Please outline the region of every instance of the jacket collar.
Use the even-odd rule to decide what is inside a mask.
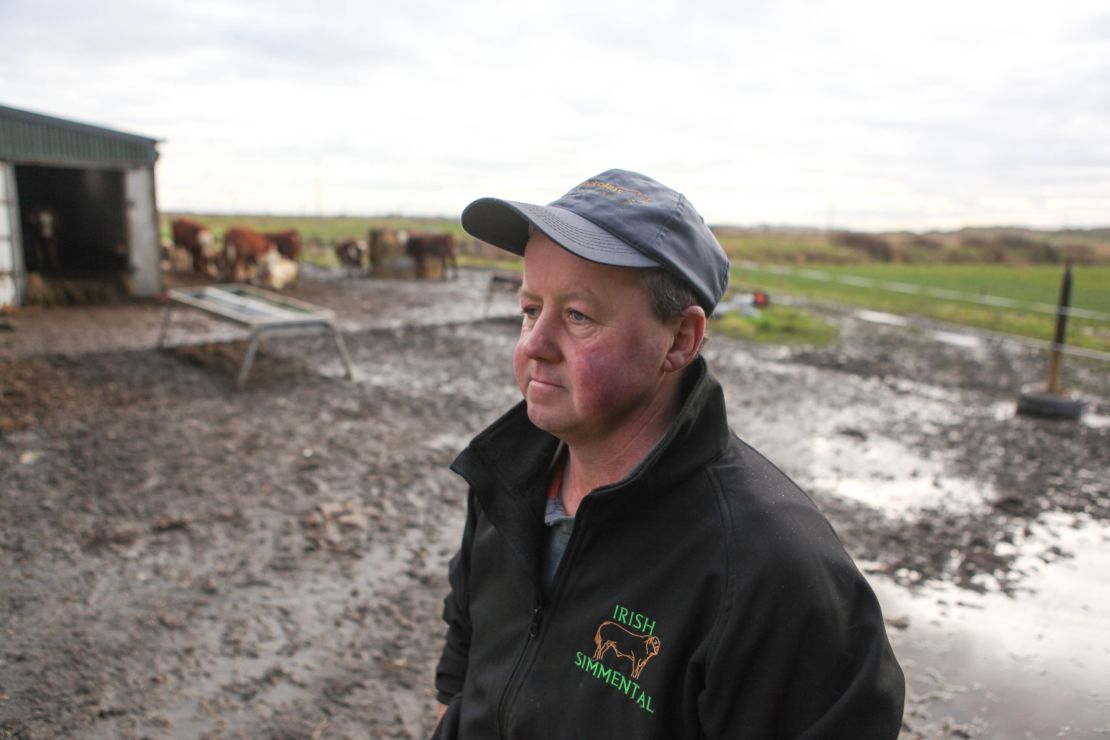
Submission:
[[[493,526],[508,537],[526,564],[535,561],[540,547],[546,490],[560,444],[558,439],[534,426],[527,416],[526,404],[522,401],[478,435],[457,457],[451,467],[470,484],[485,515]],[[722,389],[710,372],[704,359],[699,356],[686,372],[682,388],[683,400],[676,418],[667,432],[637,466],[621,481],[592,491],[587,497],[593,501],[591,508],[607,509],[611,506],[624,506],[628,496],[644,498],[666,494],[692,473],[722,453],[730,437]]]

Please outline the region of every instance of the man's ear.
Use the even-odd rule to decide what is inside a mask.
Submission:
[[[704,311],[700,306],[692,305],[684,309],[680,317],[673,319],[674,325],[673,340],[664,360],[663,368],[665,372],[675,372],[683,369],[691,363],[697,356],[705,336],[707,319]]]

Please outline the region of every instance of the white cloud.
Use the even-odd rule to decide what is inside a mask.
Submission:
[[[1100,2],[937,2],[906,6],[876,0],[678,3],[505,1],[380,3],[178,2],[9,0],[0,7],[0,102],[165,138],[158,174],[160,203],[166,208],[314,212],[319,199],[325,212],[457,214],[470,199],[487,194],[545,201],[610,165],[639,169],[684,191],[711,222],[837,224],[856,228],[953,226],[998,222],[1044,225],[1105,223],[1110,188],[1110,17]]]

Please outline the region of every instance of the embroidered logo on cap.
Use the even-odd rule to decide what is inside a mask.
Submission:
[[[568,195],[573,195],[583,191],[593,191],[612,199],[623,198],[625,203],[629,205],[637,205],[651,203],[652,199],[641,191],[624,187],[600,180],[592,179],[582,183],[571,191]]]

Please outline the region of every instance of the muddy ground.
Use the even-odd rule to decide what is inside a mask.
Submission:
[[[245,332],[187,309],[173,313],[165,351],[154,349],[164,304],[151,302],[73,309],[28,309],[0,317],[0,738],[125,737],[422,738],[434,727],[432,675],[442,630],[439,617],[447,561],[456,546],[464,510],[464,487],[446,467],[468,438],[517,400],[509,359],[517,330],[512,297],[498,293],[486,311],[487,273],[467,269],[455,283],[382,281],[311,269],[289,294],[334,309],[356,369],[349,381],[328,337],[286,337],[265,342],[243,392],[233,388]],[[811,491],[879,592],[910,687],[903,738],[1092,736],[1108,733],[1110,653],[1102,578],[1083,581],[1087,562],[1105,563],[1110,502],[1110,374],[1105,364],[1067,360],[1065,379],[1089,401],[1084,423],[1014,417],[1016,390],[1045,374],[1041,352],[979,335],[941,342],[930,324],[891,326],[837,311],[841,340],[822,350],[762,346],[714,336],[705,353],[726,389],[733,427]],[[1047,620],[1038,638],[1021,632],[1019,614]],[[1025,695],[1041,703],[1039,714],[1008,702]],[[1053,639],[1059,629],[1081,642],[1063,649]],[[1056,699],[1062,676],[1077,688]]]

